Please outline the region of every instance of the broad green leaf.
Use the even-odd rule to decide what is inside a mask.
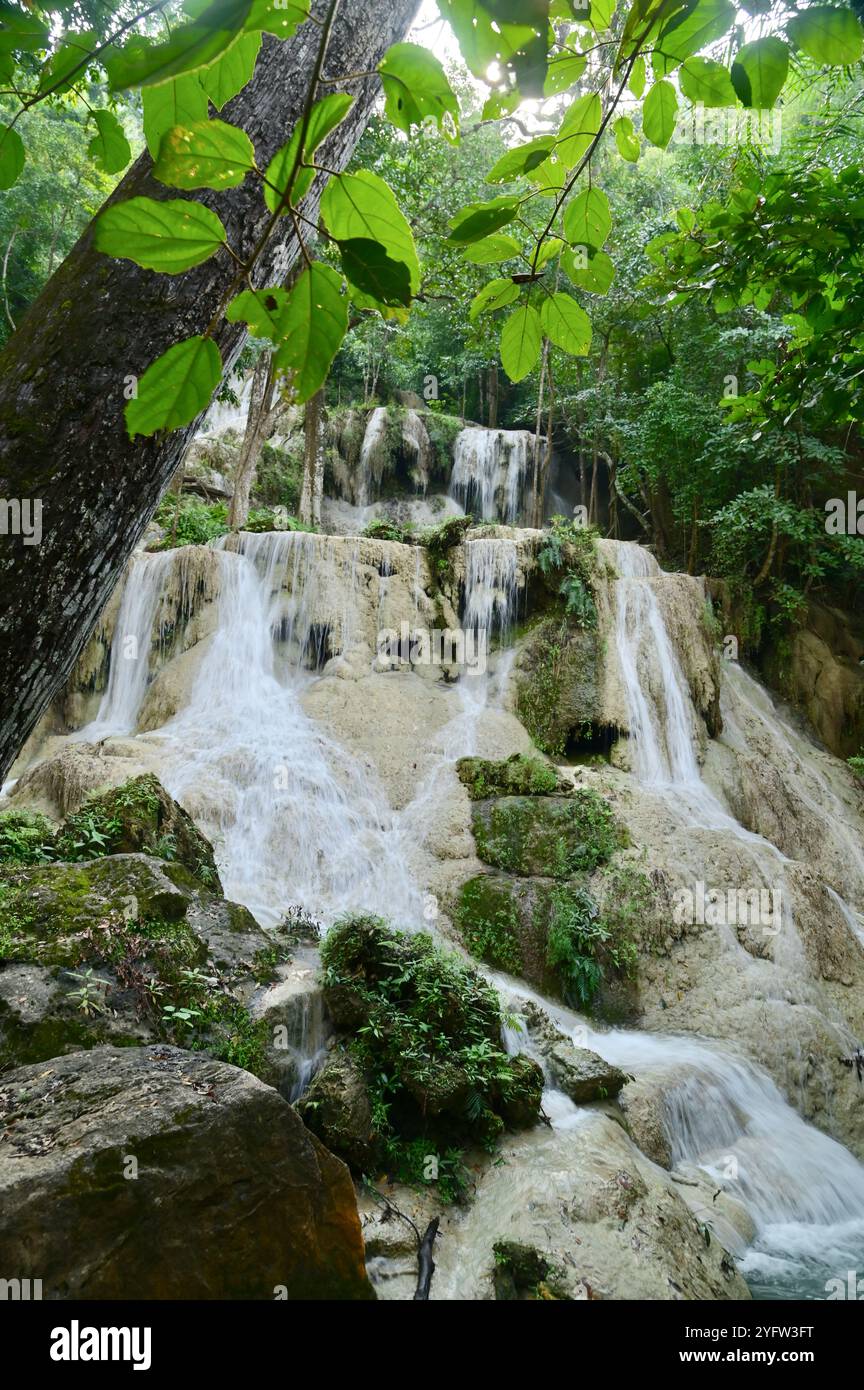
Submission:
[[[789,49],[785,42],[773,36],[768,36],[742,47],[736,55],[731,68],[731,80],[738,97],[744,106],[749,108],[766,109],[773,106],[785,83],[789,65]]]
[[[697,221],[695,213],[690,208],[681,208],[676,211],[676,220],[680,229],[685,233],[689,233],[694,230]]]
[[[450,242],[459,245],[466,245],[483,239],[514,220],[518,211],[518,204],[513,198],[503,197],[488,202],[472,204],[461,210],[450,223]]]
[[[540,358],[542,342],[542,332],[540,316],[532,306],[524,306],[514,312],[504,325],[501,337],[501,357],[504,368],[513,383],[521,381],[534,369]]]
[[[616,9],[617,0],[591,0],[588,9],[588,16],[591,24],[597,33],[603,33],[609,28]],[[574,3],[573,7],[575,18],[580,19],[585,12],[586,6]]]
[[[587,64],[587,59],[584,55],[565,52],[553,55],[550,59],[543,95],[548,98],[569,90],[581,78]]]
[[[569,250],[562,255],[562,264],[566,273],[578,288],[595,294],[606,295],[614,279],[614,265],[607,253],[599,250],[592,258],[587,260],[577,252]]]
[[[363,238],[357,238],[338,242],[343,271],[350,284],[379,303],[389,307],[410,305],[412,297],[410,269],[405,262],[392,259],[379,241]]]
[[[522,247],[516,238],[505,233],[491,235],[466,247],[463,253],[464,258],[472,263],[480,265],[491,264],[512,259],[521,255]]]
[[[634,62],[628,84],[629,89],[634,96],[640,101],[645,90],[646,80],[646,65],[644,56],[639,55]]]
[[[201,204],[185,200],[157,201],[143,196],[115,204],[107,209],[96,220],[94,243],[97,250],[118,258],[127,258],[145,268],[172,274],[180,273],[209,259],[226,241],[225,229],[217,215]]]
[[[548,136],[538,138],[509,151],[497,161],[486,177],[488,183],[507,183],[518,179],[534,170],[547,159],[555,143],[554,137]]]
[[[25,161],[25,149],[20,136],[16,130],[8,126],[1,126],[0,131],[0,190],[6,190],[13,186],[19,177],[24,167]]]
[[[542,243],[534,263],[538,272],[565,249],[565,244],[560,238],[554,237],[550,237]]]
[[[409,268],[412,292],[416,295],[420,284],[420,267],[412,231],[399,207],[392,189],[379,177],[370,171],[364,170],[356,174],[344,174],[330,179],[321,201],[321,215],[332,237],[338,241],[369,239],[378,241],[392,259],[404,262]]]
[[[5,5],[0,10],[0,52],[24,51],[29,52],[47,48],[50,42],[50,31],[42,19],[26,11],[13,9]]]
[[[450,116],[457,131],[459,122],[459,104],[440,61],[427,49],[411,43],[399,43],[390,47],[379,66],[385,97],[386,114],[394,126],[410,136],[411,126],[420,126],[427,117],[433,117],[441,130],[445,129],[446,117]]]
[[[282,288],[268,288],[257,291],[245,290],[230,303],[226,311],[226,317],[229,322],[246,322],[252,336],[275,344],[280,341],[282,334],[281,322],[289,299],[289,291]]]
[[[156,86],[146,87],[142,90],[144,132],[149,152],[154,160],[158,157],[162,136],[175,126],[191,126],[208,118],[208,99],[197,75],[179,77]]]
[[[512,303],[519,297],[520,291],[519,287],[510,279],[501,278],[492,281],[484,287],[474,299],[470,307],[469,316],[471,323],[475,322],[482,314],[496,311]]]
[[[668,145],[674,131],[677,119],[678,103],[674,87],[668,81],[662,80],[654,83],[650,89],[644,103],[643,114],[643,132],[646,138],[657,147],[664,148]]]
[[[518,70],[515,60],[519,54],[528,54],[539,38],[543,45],[543,73],[545,77],[546,40],[548,29],[548,2],[537,4],[537,0],[526,0],[521,6],[521,17],[514,9],[510,19],[503,22],[501,15],[495,12],[494,0],[438,0],[438,7],[442,16],[450,25],[457,39],[464,59],[474,76],[485,79],[491,65],[496,63],[503,67],[512,66]],[[542,78],[539,91],[530,89],[530,79],[523,87],[523,96],[542,95]],[[527,22],[533,4],[536,14],[535,23]],[[533,76],[529,67],[527,76]]]
[[[597,188],[590,188],[577,195],[567,206],[564,213],[564,235],[572,245],[583,246],[600,250],[610,233],[612,224],[612,217],[608,199],[605,193]]]
[[[295,403],[302,404],[314,396],[327,379],[332,363],[342,344],[348,329],[348,298],[342,292],[342,277],[330,267],[316,262],[302,274],[290,292],[280,322],[282,336],[274,358],[275,365],[281,371],[292,374],[292,386]]]
[[[516,110],[523,100],[521,92],[515,87],[509,90],[492,92],[482,108],[481,121],[494,121],[511,114]]]
[[[162,137],[158,158],[153,167],[153,176],[166,185],[183,189],[211,188],[220,189],[239,186],[254,167],[254,150],[251,142],[243,130],[216,119],[200,122],[188,127],[178,125]]]
[[[688,4],[678,9],[661,23],[652,54],[652,68],[657,76],[665,76],[686,59],[713,43],[727,33],[735,23],[736,5],[729,0],[699,0],[695,6]]]
[[[859,18],[849,9],[820,5],[810,6],[787,22],[787,32],[792,41],[804,52],[818,63],[829,66],[844,66],[856,63],[861,59],[864,48],[864,33]]]
[[[613,128],[617,149],[622,158],[629,162],[637,162],[640,154],[640,143],[634,129],[633,124],[629,117],[623,116],[615,121]]]
[[[200,81],[204,90],[216,108],[220,110],[247,85],[253,75],[262,40],[260,31],[245,34],[216,62],[201,72]],[[175,124],[184,124],[179,121]]]
[[[573,356],[583,356],[588,353],[592,339],[591,322],[586,313],[572,297],[560,291],[546,299],[542,305],[540,317],[543,331],[552,343]]]
[[[694,105],[700,104],[708,108],[735,106],[737,98],[729,73],[723,65],[711,59],[699,57],[693,57],[686,60],[681,68],[679,79],[682,92]]]
[[[222,363],[218,349],[211,340],[196,336],[174,345],[152,364],[139,379],[136,397],[128,402],[125,413],[128,434],[133,441],[138,435],[151,436],[161,430],[174,430],[190,423],[208,407],[222,376]]]
[[[556,154],[566,168],[573,169],[590,147],[599,132],[602,117],[600,97],[596,94],[590,93],[576,99],[569,108],[560,127],[556,149]]]
[[[289,140],[275,155],[267,168],[264,195],[266,204],[271,212],[276,212],[292,178],[296,174],[292,194],[292,202],[295,207],[309,191],[315,179],[315,170],[311,167],[299,167],[297,155],[303,124],[298,121]],[[315,151],[326,138],[344,119],[355,99],[347,93],[334,93],[316,102],[311,111],[305,138],[302,166],[310,164]]]
[[[252,0],[250,13],[244,27],[248,31],[266,31],[283,40],[290,38],[309,17],[310,9],[309,0]]]
[[[45,65],[40,76],[39,91],[43,93],[50,91],[59,95],[69,90],[71,86],[83,79],[90,62],[92,53],[98,46],[98,38],[91,32],[65,34],[61,44]]]
[[[112,89],[117,90],[165,82],[174,77],[197,71],[212,64],[239,40],[243,26],[249,15],[252,0],[215,0],[194,20],[176,29],[167,41],[151,47],[129,43],[105,61]]]
[[[114,174],[123,169],[131,161],[132,151],[124,131],[118,119],[112,112],[103,109],[94,111],[93,115],[97,128],[97,133],[89,142],[88,153],[107,174]]]
[[[563,161],[553,152],[552,156],[530,173],[530,178],[540,196],[558,197],[567,184],[568,171]]]

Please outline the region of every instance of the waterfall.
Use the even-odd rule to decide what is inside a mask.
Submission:
[[[527,431],[494,431],[471,426],[461,431],[456,440],[449,495],[461,505],[466,514],[471,513],[477,521],[497,521],[512,525],[517,523],[523,510],[524,487],[534,455],[535,436]]]
[[[165,585],[177,562],[177,553],[169,551],[155,554],[140,554],[133,557],[127,574],[110,653],[108,682],[95,720],[72,736],[75,740],[93,742],[111,736],[130,734],[135,731],[148,684],[153,630]]]
[[[518,599],[518,553],[516,544],[513,540],[479,539],[465,542],[465,592],[463,620],[466,629],[484,634],[487,644],[498,638],[503,646],[510,644]]]
[[[357,506],[367,506],[372,501],[373,483],[378,480],[376,476],[379,451],[386,445],[389,426],[389,415],[387,407],[377,407],[372,412],[367,423],[358,466],[358,474],[355,492],[355,501]]]

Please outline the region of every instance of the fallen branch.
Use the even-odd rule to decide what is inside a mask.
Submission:
[[[440,1219],[436,1217],[428,1226],[420,1244],[418,1255],[419,1275],[417,1289],[414,1296],[414,1301],[428,1301],[432,1279],[436,1268],[433,1258],[433,1252],[434,1242],[438,1234]]]

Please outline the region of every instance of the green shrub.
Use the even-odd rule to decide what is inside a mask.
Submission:
[[[404,527],[385,518],[375,518],[367,525],[362,534],[364,538],[410,544],[413,539],[413,527],[409,526]]]
[[[169,494],[163,498],[155,514],[155,522],[167,532],[157,549],[164,550],[190,545],[205,545],[213,539],[227,533],[227,505],[223,502],[208,504],[192,494]]]
[[[0,811],[0,862],[19,864],[36,864],[51,861],[55,831],[51,823],[42,814],[21,810]]]
[[[283,507],[291,514],[296,513],[300,502],[304,463],[302,453],[266,443],[262,449],[257,468],[254,492],[257,499],[263,507]]]
[[[547,578],[560,577],[557,593],[564,601],[565,615],[582,629],[595,629],[597,625],[597,612],[593,594],[593,586],[596,570],[595,531],[579,526],[561,516],[555,516],[537,554],[537,563],[542,574]]]
[[[516,753],[507,760],[493,761],[477,758],[463,758],[457,764],[457,773],[462,783],[467,789],[472,800],[480,800],[501,796],[540,796],[553,794],[560,788],[557,771],[542,759]]]

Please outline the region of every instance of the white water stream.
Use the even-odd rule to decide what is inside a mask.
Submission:
[[[535,436],[527,431],[494,431],[478,427],[469,427],[460,432],[456,440],[449,494],[468,513],[472,514],[476,522],[497,521],[507,524],[517,524],[524,509],[525,486],[534,460]]]

